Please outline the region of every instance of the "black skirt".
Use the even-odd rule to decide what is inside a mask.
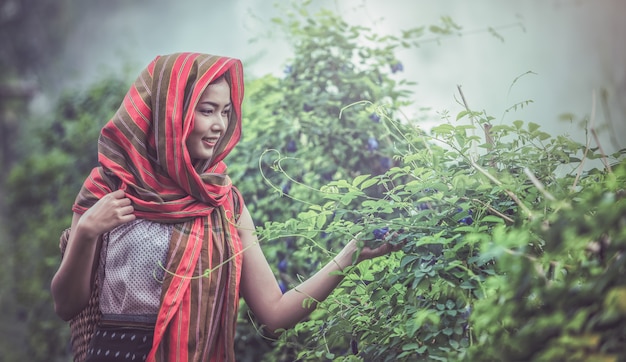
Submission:
[[[87,353],[87,362],[108,361],[145,361],[152,347],[154,329],[154,325],[145,325],[139,324],[127,325],[123,325],[118,322],[107,321],[103,320],[97,328],[91,340]]]

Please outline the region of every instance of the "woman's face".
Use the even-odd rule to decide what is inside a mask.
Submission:
[[[215,147],[227,128],[230,114],[232,110],[230,86],[223,77],[218,82],[209,84],[201,96],[197,105],[194,111],[194,126],[186,141],[186,145],[192,161],[210,159],[213,155]]]

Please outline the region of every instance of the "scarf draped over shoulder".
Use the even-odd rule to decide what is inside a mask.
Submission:
[[[84,183],[73,207],[74,212],[82,214],[106,194],[121,188],[132,202],[136,217],[175,225],[169,248],[161,299],[154,335],[154,345],[147,360],[213,361],[234,360],[234,339],[242,258],[242,247],[235,225],[235,205],[243,205],[238,192],[231,183],[223,160],[241,137],[241,105],[243,97],[243,67],[238,59],[195,53],[179,53],[156,57],[141,73],[129,90],[116,114],[102,129],[98,143],[98,167],[94,168]],[[186,148],[185,141],[193,128],[195,107],[207,85],[222,75],[230,85],[232,109],[228,125],[214,151],[212,159],[193,162]]]

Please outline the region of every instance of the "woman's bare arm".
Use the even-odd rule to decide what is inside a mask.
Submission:
[[[312,312],[316,306],[316,302],[302,304],[308,298],[321,302],[327,298],[343,279],[342,275],[333,272],[340,271],[353,264],[353,256],[357,249],[357,240],[351,240],[335,258],[314,275],[296,287],[283,294],[280,289],[273,273],[258,243],[257,237],[254,233],[254,224],[248,211],[245,207],[240,219],[239,232],[244,247],[241,292],[251,310],[268,331],[273,332],[279,329],[287,329],[292,327]],[[387,243],[376,249],[364,249],[359,256],[359,261],[387,254],[397,248]]]
[[[80,312],[87,305],[91,292],[93,277],[97,263],[101,242],[101,235],[120,225],[135,219],[130,201],[120,189],[106,195],[82,215],[74,214],[69,238],[64,255],[59,268],[52,279],[51,288],[56,313],[64,320],[70,320]]]

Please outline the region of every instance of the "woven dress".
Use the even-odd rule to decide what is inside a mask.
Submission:
[[[163,273],[156,278],[161,286],[153,322],[152,344],[146,359],[152,361],[234,361],[234,342],[242,259],[242,245],[236,229],[236,215],[244,203],[227,174],[223,160],[241,137],[241,105],[243,97],[243,71],[241,62],[237,59],[196,53],[178,53],[157,57],[143,70],[126,95],[116,114],[102,129],[98,143],[98,165],[86,179],[73,207],[74,212],[82,214],[107,193],[121,188],[131,200],[139,226],[156,225],[155,233],[166,241],[163,258],[154,262]],[[224,77],[230,86],[232,107],[229,121],[210,160],[191,161],[185,142],[194,125],[194,110],[206,86],[219,77]],[[88,335],[73,340],[82,343],[93,336]],[[115,306],[115,297],[108,296],[108,305]],[[134,263],[138,258],[130,257],[123,263]],[[102,288],[101,276],[95,286]],[[115,264],[119,256],[106,262]],[[84,349],[76,359],[84,359]],[[118,270],[124,270],[124,265],[117,265]],[[135,232],[139,237],[146,232]],[[105,259],[101,254],[100,263]]]

